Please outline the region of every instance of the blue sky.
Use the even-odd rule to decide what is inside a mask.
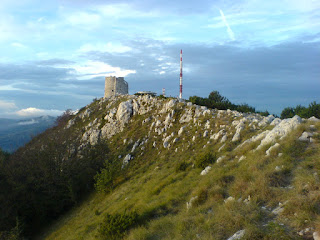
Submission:
[[[175,96],[179,95],[179,52],[183,48],[184,70],[183,98],[195,95],[205,97],[215,89],[235,103],[248,103],[257,109],[279,114],[284,107],[300,104],[306,105],[313,101],[320,102],[320,0],[282,0],[192,1],[158,1],[120,0],[114,1],[90,0],[50,0],[46,1],[32,0],[1,0],[0,13],[0,117],[22,117],[37,116],[46,114],[57,115],[70,108],[77,109],[91,102],[94,97],[103,97],[104,77],[109,75],[124,76],[129,84],[129,92],[132,94],[140,90],[150,90],[159,93],[165,88],[167,95]]]

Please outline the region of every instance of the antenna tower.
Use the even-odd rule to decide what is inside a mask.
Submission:
[[[183,76],[182,71],[182,51],[181,49],[180,56],[180,91],[179,98],[182,99],[182,74]]]
[[[165,88],[162,88],[162,94],[165,98]]]

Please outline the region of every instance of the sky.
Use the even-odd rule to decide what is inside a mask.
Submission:
[[[78,109],[103,96],[104,92],[104,77],[111,76],[124,77],[129,84],[129,93],[133,94],[138,91],[153,91],[161,95],[163,87],[166,91],[166,95],[175,97],[179,95],[179,71],[180,49],[183,49],[183,98],[187,99],[191,96],[207,97],[211,91],[218,91],[232,102],[239,104],[246,103],[261,111],[267,110],[271,113],[280,114],[283,108],[300,104],[306,106],[313,101],[320,103],[320,0],[200,0],[194,1],[174,0],[46,0],[0,0],[0,118],[23,118],[44,115],[57,116],[67,109]]]

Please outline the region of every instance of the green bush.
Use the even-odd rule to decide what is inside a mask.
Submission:
[[[116,166],[115,162],[111,160],[106,160],[103,169],[101,169],[101,172],[97,174],[94,178],[96,183],[95,184],[95,189],[100,192],[107,192],[113,189],[114,185],[114,182],[115,178],[118,174],[118,166]]]
[[[311,102],[308,107],[303,107],[305,106],[298,105],[294,108],[288,107],[284,109],[283,110],[281,113],[281,117],[282,119],[286,118],[290,118],[295,116],[296,115],[297,115],[303,118],[309,118],[313,116],[320,118],[320,104],[318,104],[314,101],[315,102]]]
[[[209,108],[216,108],[222,110],[230,109],[231,110],[235,110],[241,112],[256,112],[254,107],[249,106],[248,104],[241,104],[239,105],[231,103],[227,98],[223,96],[217,91],[213,91],[209,94],[208,98],[204,98],[196,96],[193,96],[189,97],[189,101],[195,104],[199,105],[206,106]]]
[[[100,225],[98,231],[102,238],[105,239],[111,239],[113,240],[122,239],[128,230],[134,226],[138,223],[139,215],[134,211],[130,213],[115,214],[111,215],[112,214],[107,214],[104,218],[103,222]]]
[[[202,154],[196,159],[195,166],[199,168],[204,168],[210,164],[214,163],[216,161],[216,157],[213,153],[209,152]]]
[[[176,173],[177,172],[184,171],[187,169],[188,165],[188,163],[184,161],[179,163],[178,163],[175,168]]]

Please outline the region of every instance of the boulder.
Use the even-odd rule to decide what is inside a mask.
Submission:
[[[96,145],[98,142],[100,138],[101,130],[97,129],[93,130],[92,129],[89,139],[91,145]]]
[[[313,239],[316,240],[320,240],[320,233],[316,231],[316,232],[313,233]]]
[[[281,119],[279,118],[275,118],[270,124],[270,125],[275,126],[281,123]]]
[[[316,122],[320,122],[320,119],[317,118],[313,116],[314,117],[311,117],[307,120],[309,121]]]
[[[297,139],[300,141],[310,142],[311,140],[312,135],[313,137],[313,133],[307,132],[306,131],[302,133],[302,135]]]
[[[260,144],[257,148],[257,150],[262,148],[264,146],[273,142],[275,142],[276,139],[280,137],[280,140],[284,138],[287,134],[297,127],[302,121],[302,119],[298,116],[297,115],[292,118],[282,120],[281,123],[280,123],[267,133],[265,137],[262,140]]]
[[[128,122],[133,114],[133,111],[132,100],[127,100],[129,101],[122,102],[119,104],[118,109],[116,115],[118,121],[123,124],[128,123]]]

